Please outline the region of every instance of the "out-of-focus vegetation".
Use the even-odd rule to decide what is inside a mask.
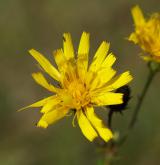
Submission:
[[[139,51],[137,47],[125,39],[133,29],[133,24],[130,12],[131,7],[136,4],[140,5],[144,12],[150,14],[157,11],[160,11],[159,0],[148,1],[144,0],[139,1],[137,0],[83,0],[79,1],[71,0],[33,0],[0,0],[0,165],[54,165],[67,165],[96,164],[97,154],[95,148],[95,144],[88,142],[81,133],[78,127],[73,129],[71,122],[72,118],[68,117],[45,130],[34,127],[40,116],[37,109],[33,110],[29,110],[19,113],[15,111],[20,108],[47,96],[47,92],[34,83],[30,75],[33,72],[38,70],[35,61],[28,54],[28,49],[34,48],[42,52],[51,59],[52,51],[62,46],[62,32],[71,32],[75,45],[77,48],[79,38],[83,30],[87,31],[91,33],[91,57],[99,44],[103,39],[111,42],[111,51],[115,53],[118,58],[118,61],[115,67],[122,71],[129,69],[134,76],[134,80],[131,85],[132,89],[132,97],[129,107],[133,106],[141,91],[147,74],[147,69],[144,62],[138,56]],[[160,133],[159,129],[160,121],[160,108],[159,104],[160,90],[159,81],[160,83],[160,75],[157,74],[150,89],[146,98],[136,126],[130,135],[128,140],[120,150],[120,159],[117,165],[145,165],[158,164],[160,161]],[[128,109],[123,116],[117,114],[114,118],[114,128],[123,132],[127,126],[132,113],[132,109]],[[105,113],[104,119],[107,119],[107,111]]]

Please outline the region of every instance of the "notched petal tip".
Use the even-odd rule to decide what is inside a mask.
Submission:
[[[133,80],[133,76],[131,74],[129,70],[128,72],[128,76],[129,82]]]
[[[110,129],[107,129],[106,135],[108,135],[104,138],[102,139],[106,142],[107,142],[112,139],[114,138],[114,136]]]
[[[35,50],[36,49],[32,48],[27,51],[30,52],[31,52]]]
[[[38,52],[38,51],[33,48],[28,50],[29,54],[29,55],[34,56],[34,54]]]
[[[87,39],[89,40],[90,38],[90,33],[89,33],[85,31],[84,30],[81,36],[82,39],[82,36]]]
[[[63,54],[63,49],[61,48],[58,49],[53,51],[53,56],[59,56],[62,52]]]
[[[31,73],[32,78],[34,78],[38,76],[42,76],[42,73],[40,72],[33,72],[35,73]]]
[[[46,121],[42,120],[41,120],[37,123],[37,127],[45,128],[45,130],[48,126],[48,123]]]
[[[90,33],[85,31],[83,31],[81,37],[82,39],[82,35],[84,37],[90,37]]]
[[[134,5],[131,9],[131,11],[140,11],[141,13],[141,10],[139,6],[140,5]]]
[[[82,34],[91,34],[89,32],[85,31],[83,31]]]
[[[69,32],[65,32],[64,34],[63,32],[63,37],[62,37],[64,42],[68,41],[67,40],[67,38],[71,38],[71,34]]]
[[[102,48],[105,50],[106,50],[106,56],[110,48],[110,42],[106,41],[102,41],[102,42],[99,48],[101,47]]]

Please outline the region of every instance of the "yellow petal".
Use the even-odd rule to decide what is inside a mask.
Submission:
[[[29,52],[37,61],[46,72],[47,73],[53,78],[58,81],[59,81],[60,77],[60,73],[58,71],[45,57],[37,51],[33,49],[32,49],[30,50],[29,51]]]
[[[56,109],[47,113],[44,114],[41,118],[37,124],[38,128],[39,127],[47,128],[48,126],[49,125],[54,123],[58,120],[59,120],[65,116],[68,112],[70,110],[66,109],[58,108],[60,109]]]
[[[48,90],[52,92],[56,92],[57,90],[53,85],[49,84],[45,78],[42,73],[38,72],[39,73],[33,73],[32,76],[35,81],[40,85]]]
[[[36,102],[30,105],[20,109],[17,111],[21,111],[24,110],[28,108],[37,107],[41,107],[45,105],[48,100],[52,100],[54,97],[55,96],[51,96],[49,97],[48,97],[39,101]]]
[[[107,67],[104,69],[99,71],[98,73],[99,79],[100,77],[101,85],[102,85],[106,84],[110,79],[111,81],[111,79],[116,73],[116,71],[111,68],[107,68]]]
[[[111,68],[115,61],[116,61],[116,58],[111,52],[105,59],[102,64],[98,71],[96,72],[98,73],[92,74],[92,79],[89,80],[91,81],[87,80],[88,81],[89,81],[91,91],[92,90],[93,90],[102,86],[106,84],[116,73],[116,71]],[[88,80],[91,77],[87,77]]]
[[[63,36],[63,42],[64,54],[67,60],[69,60],[73,58],[74,58],[74,50],[72,42],[72,39],[70,33],[64,33]]]
[[[67,61],[62,49],[57,49],[59,50],[54,51],[54,53],[53,53],[56,63],[61,74],[61,84],[63,87],[69,85],[66,83],[66,79],[67,81],[69,80],[73,80],[75,79],[77,75],[75,63],[74,64],[73,60]]]
[[[85,111],[85,112],[87,116],[87,117],[97,131],[100,136],[103,140],[107,142],[112,138],[113,138],[113,135],[110,129],[107,128],[104,124],[102,120],[100,120],[94,112],[94,111],[93,107],[87,107]]]
[[[47,105],[46,103],[41,110],[41,113],[48,113],[49,111],[53,109],[54,106],[54,102],[52,105],[52,101],[48,102],[47,101]]]
[[[142,12],[139,6],[134,6],[136,7],[133,7],[131,11],[134,22],[136,26],[143,26],[145,24],[145,20]]]
[[[93,141],[97,136],[98,138],[98,135],[96,131],[94,129],[89,121],[84,114],[82,110],[78,110],[80,111],[77,111],[77,116],[78,122],[82,132],[86,138],[90,141]]]
[[[101,67],[112,67],[112,66],[116,60],[116,57],[111,53],[105,58],[104,62],[103,62]]]
[[[137,44],[139,40],[138,39],[136,33],[131,33],[131,34],[128,39],[129,41],[133,41],[136,45]]]
[[[55,96],[50,100],[48,100],[41,110],[41,113],[47,113],[52,110],[54,109],[52,108],[56,108],[57,104],[58,106],[61,101],[57,96]]]
[[[93,95],[91,99],[91,102],[99,106],[112,105],[119,104],[123,103],[123,94],[121,93],[105,92],[107,93],[103,93],[98,95]]]
[[[66,67],[67,63],[67,61],[66,60],[62,49],[59,49],[53,52],[53,54],[54,58],[60,72],[64,73],[66,69],[67,65]]]
[[[97,73],[95,72],[90,71],[86,73],[86,78],[85,83],[88,89],[89,87],[90,89],[91,84],[97,75]]]
[[[120,75],[116,77],[112,80],[109,82],[107,83],[109,83],[108,86],[105,86],[107,87],[102,89],[105,91],[109,91],[114,90],[123,86],[129,83],[133,78],[130,74],[130,73],[131,72],[127,71],[125,72]]]
[[[79,75],[79,77],[84,79],[84,77],[87,71],[88,66],[88,62],[89,46],[89,35],[90,37],[89,33],[83,32],[80,40],[78,52],[77,67]]]
[[[89,33],[83,32],[80,40],[78,52],[78,58],[82,58],[80,57],[79,56],[88,54],[89,52],[89,37],[90,37]]]
[[[109,67],[110,68],[105,67],[105,69],[102,69],[98,71],[96,77],[95,75],[93,80],[92,78],[92,81],[90,83],[90,90],[96,90],[96,89],[101,87],[106,84],[110,79],[111,81],[111,79],[116,73],[116,71]]]
[[[103,43],[102,41],[102,43],[98,49],[93,59],[93,61],[91,65],[90,66],[89,71],[93,71],[96,72],[101,66],[101,65],[103,62],[108,52],[109,48],[109,43],[108,43],[104,41]]]

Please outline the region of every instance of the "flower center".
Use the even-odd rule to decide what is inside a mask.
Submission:
[[[66,105],[70,107],[70,108],[77,109],[77,110],[80,109],[88,104],[89,104],[90,101],[89,92],[86,88],[84,84],[79,80],[75,80],[72,82],[70,82],[67,88],[67,93],[63,96],[61,97],[63,97],[63,101]]]

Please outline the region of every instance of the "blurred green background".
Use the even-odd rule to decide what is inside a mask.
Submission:
[[[148,17],[153,12],[160,11],[160,4],[159,0],[154,0],[150,1],[144,0],[83,0],[79,1],[73,0],[0,0],[0,165],[83,165],[96,165],[97,156],[96,145],[87,141],[80,131],[78,126],[73,128],[71,122],[73,117],[67,117],[45,130],[34,127],[40,116],[38,109],[25,111],[17,114],[16,110],[40,99],[48,95],[47,91],[36,84],[30,76],[32,72],[38,71],[36,63],[28,53],[28,49],[35,48],[50,58],[53,50],[62,47],[62,32],[71,32],[76,48],[81,34],[84,30],[91,33],[91,57],[102,40],[111,41],[111,47],[110,51],[114,52],[118,58],[115,68],[122,72],[129,69],[134,76],[134,80],[131,84],[132,90],[132,97],[129,107],[135,105],[138,95],[141,91],[147,75],[147,69],[145,64],[138,56],[140,49],[125,39],[133,30],[133,24],[130,12],[131,7],[136,4],[139,4]],[[150,164],[158,165],[160,161],[160,127],[160,108],[159,104],[160,92],[160,75],[158,74],[155,78],[146,98],[141,111],[138,122],[128,139],[119,152],[120,160],[114,164],[122,165],[152,165]],[[117,114],[114,118],[114,129],[119,130],[123,133],[126,128],[132,113],[132,108],[121,115]],[[107,121],[107,111],[102,114]]]

